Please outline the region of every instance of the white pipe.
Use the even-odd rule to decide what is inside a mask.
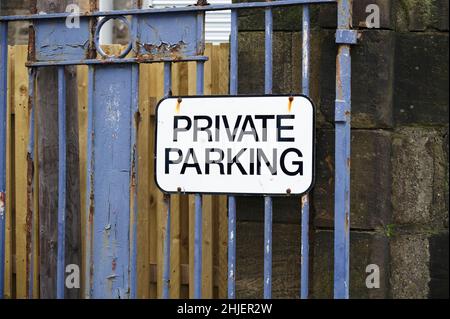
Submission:
[[[101,45],[108,44],[112,44],[113,42],[113,20],[110,20],[104,24],[100,31],[100,34],[99,41]],[[110,11],[114,9],[113,0],[100,0],[99,3],[99,11]]]

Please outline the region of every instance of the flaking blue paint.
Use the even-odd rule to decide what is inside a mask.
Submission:
[[[131,95],[133,79],[132,66],[120,65],[113,66],[99,66],[95,68],[94,75],[95,85],[93,95],[94,118],[93,122],[94,138],[93,145],[95,151],[93,155],[94,165],[94,188],[93,251],[92,261],[93,265],[92,298],[128,298],[130,293],[130,254],[130,174],[132,130],[132,112],[134,100]]]

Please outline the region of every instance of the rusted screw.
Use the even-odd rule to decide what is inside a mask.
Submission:
[[[182,98],[180,97],[178,97],[177,102],[180,103],[182,102]]]
[[[179,192],[181,192],[182,188],[181,190],[181,187],[178,187],[177,190]]]
[[[294,97],[290,96],[289,99],[289,100],[291,103],[294,99]]]
[[[289,187],[286,191],[287,194],[291,194],[291,190]]]

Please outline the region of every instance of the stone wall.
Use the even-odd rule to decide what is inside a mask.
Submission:
[[[360,43],[352,49],[352,128],[351,207],[351,269],[350,298],[417,298],[448,297],[448,57],[448,1],[440,0],[355,0],[353,24],[363,34]],[[331,298],[333,294],[334,135],[335,61],[337,48],[334,42],[336,6],[313,6],[311,95],[317,107],[317,159],[316,184],[312,194],[311,275],[311,298]],[[300,199],[276,199],[274,205],[274,262],[273,266],[274,286],[274,297],[297,298],[299,289],[300,215]],[[261,198],[240,198],[238,202],[238,252],[237,273],[239,297],[262,297],[263,255],[263,203]],[[274,93],[300,92],[301,38],[301,9],[286,8],[274,10]],[[239,16],[239,93],[264,93],[264,12],[244,11]],[[365,284],[366,274],[365,269],[368,264],[378,264],[381,274],[381,288],[369,290]],[[378,4],[381,14],[380,29],[366,29],[367,4]]]

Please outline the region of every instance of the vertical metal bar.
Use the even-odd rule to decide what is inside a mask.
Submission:
[[[139,176],[137,169],[138,167],[138,152],[136,139],[138,127],[138,119],[137,114],[139,110],[139,65],[133,64],[131,73],[132,81],[132,104],[130,116],[134,124],[131,129],[131,173],[130,180],[131,184],[130,195],[132,202],[130,214],[130,218],[132,222],[130,226],[132,236],[130,236],[130,247],[131,251],[130,258],[130,298],[135,299],[137,291],[137,219],[138,209],[137,192]],[[133,17],[133,30],[136,24]],[[136,34],[134,30],[134,34]]]
[[[7,117],[7,71],[8,49],[8,26],[6,22],[0,22],[0,100],[0,299],[4,299],[4,278],[5,256],[5,239],[6,225],[5,221],[6,203],[6,143]]]
[[[66,196],[66,85],[65,80],[64,67],[58,67],[58,135],[58,150],[59,154],[58,161],[58,222],[57,261],[57,299],[64,299],[64,290],[65,258],[65,218]]]
[[[265,208],[264,231],[264,299],[271,299],[272,295],[272,198],[267,196],[265,198]],[[272,53],[273,21],[272,8],[266,8],[265,11],[265,94],[272,94]]]
[[[300,299],[308,299],[309,279],[309,194],[302,195],[301,206],[301,279],[301,284]],[[302,22],[303,26],[302,30],[302,93],[305,95],[309,95],[309,80],[310,36],[310,13],[308,4],[302,7]]]
[[[194,299],[200,299],[202,295],[202,231],[202,196],[199,194],[195,194],[195,209],[194,242]],[[197,95],[203,95],[204,79],[204,61],[198,61],[197,64],[196,85]]]
[[[131,251],[130,258],[130,298],[135,300],[137,293],[137,232],[138,210],[138,200],[137,200],[139,180],[138,163],[138,159],[137,136],[140,119],[139,112],[139,65],[133,64],[131,72],[132,83],[131,110],[130,118],[132,119],[131,136],[131,173],[130,180],[131,184],[130,191],[130,198],[132,205],[130,205],[130,228],[131,232],[130,241],[130,247]],[[138,20],[136,16],[131,16],[131,37],[136,39],[138,32]],[[132,8],[136,8],[140,9],[139,1],[132,1]]]
[[[94,128],[93,122],[94,116],[93,96],[94,92],[94,73],[95,71],[94,66],[88,66],[88,99],[87,122],[87,143],[86,188],[85,218],[86,222],[86,228],[85,233],[86,241],[85,245],[86,249],[85,255],[84,280],[84,294],[85,298],[91,298],[92,278],[92,253],[93,245],[92,247],[93,215],[93,204],[94,206],[93,189],[94,168],[93,166],[94,150],[93,146]]]
[[[265,203],[264,232],[264,299],[272,299],[272,198],[266,195],[265,199]]]
[[[228,299],[235,299],[236,253],[236,200],[234,196],[229,196],[228,199],[228,290]],[[231,13],[231,24],[230,47],[230,95],[236,95],[238,91],[238,27],[237,10],[233,10]]]
[[[164,243],[164,252],[163,286],[163,299],[168,299],[169,297],[170,268],[170,243],[171,231],[170,227],[171,221],[170,198],[170,195],[164,195],[164,202],[166,209],[167,214],[166,223],[166,227]],[[164,94],[167,98],[171,93],[171,85],[172,79],[171,66],[171,62],[164,62]]]
[[[29,133],[29,140],[27,150],[28,155],[31,162],[27,165],[34,165],[34,153],[35,149],[34,145],[35,115],[35,105],[34,101],[35,91],[35,69],[30,67],[29,72],[29,103],[31,110],[30,114]],[[36,225],[34,215],[31,218],[31,227],[30,231],[31,237],[31,247],[29,275],[28,282],[29,280],[28,294],[28,298],[31,299],[33,298],[34,271],[35,271],[34,257],[34,253],[36,245],[34,233],[36,228],[39,225]],[[31,187],[33,187],[33,179],[31,183]],[[32,192],[32,196],[34,196],[34,189]],[[36,213],[33,209],[32,214]],[[34,205],[31,202],[30,205]],[[34,175],[32,178],[34,179]]]
[[[337,299],[349,298],[349,269],[350,211],[350,152],[351,130],[350,120],[351,104],[351,69],[350,44],[340,44],[338,49],[336,81],[335,127],[336,131],[335,138],[335,229],[334,234],[335,238],[334,247],[334,297]],[[338,29],[347,30],[351,28],[351,16],[352,0],[338,0]]]
[[[271,8],[265,8],[265,94],[272,94],[273,87],[272,82],[272,72],[273,68],[272,61],[272,55],[273,47],[272,49],[273,37],[273,17]]]

